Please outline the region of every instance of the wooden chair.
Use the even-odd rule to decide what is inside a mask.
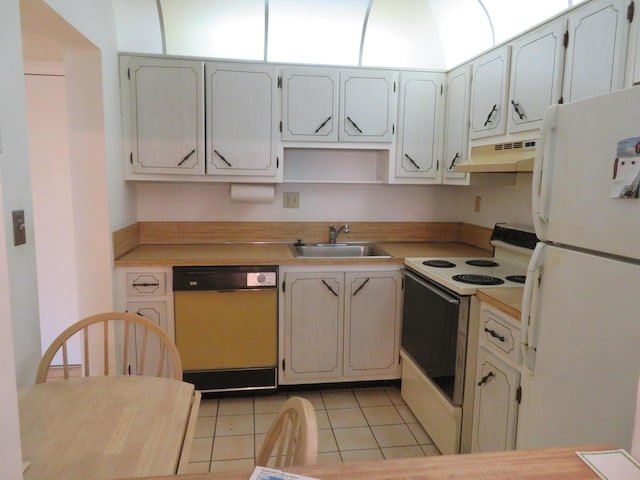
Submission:
[[[291,397],[284,404],[279,411],[269,430],[261,448],[256,462],[259,466],[279,468],[295,465],[312,465],[316,463],[317,457],[317,445],[318,441],[317,424],[314,408],[308,400],[300,397]],[[268,465],[271,459],[273,465]]]
[[[167,333],[160,327],[150,320],[137,314],[117,312],[107,312],[85,318],[67,328],[54,340],[41,359],[38,369],[35,383],[45,383],[52,361],[58,352],[62,350],[63,379],[69,379],[68,341],[81,336],[84,361],[83,376],[94,374],[111,375],[118,374],[127,375],[131,374],[163,376],[182,381],[182,363],[176,346]],[[149,366],[154,368],[147,373]],[[91,368],[95,360],[96,366]]]
[[[637,460],[640,461],[640,381],[639,381],[637,390],[636,401],[636,408],[631,448],[630,454]]]

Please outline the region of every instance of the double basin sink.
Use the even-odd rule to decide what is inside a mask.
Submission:
[[[333,258],[356,257],[367,257],[390,258],[390,255],[377,245],[372,243],[315,243],[311,244],[294,244],[289,246],[294,256],[308,258]]]

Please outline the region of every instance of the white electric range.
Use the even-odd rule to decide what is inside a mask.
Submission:
[[[405,265],[411,270],[460,295],[473,295],[477,288],[506,287],[515,287],[524,285],[528,263],[537,239],[532,227],[527,227],[503,224],[496,224],[492,234],[491,243],[494,248],[494,257],[414,257],[405,259]]]
[[[401,344],[402,371],[401,394],[407,404],[442,453],[459,453],[462,444],[470,444],[470,428],[462,429],[463,411],[473,412],[473,394],[465,392],[465,375],[475,375],[476,365],[474,358],[466,356],[469,330],[480,327],[470,322],[470,305],[477,288],[491,288],[509,286],[523,286],[529,260],[537,241],[535,234],[531,228],[497,224],[492,232],[491,243],[494,248],[494,257],[423,257],[406,259],[402,339]],[[473,415],[464,416],[468,425]]]

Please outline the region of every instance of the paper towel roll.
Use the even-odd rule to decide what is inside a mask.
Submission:
[[[231,184],[231,189],[230,196],[232,202],[267,203],[273,202],[275,198],[275,185],[251,184]]]

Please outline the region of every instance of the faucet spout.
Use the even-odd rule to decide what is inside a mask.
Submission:
[[[340,227],[337,230],[334,225],[330,225],[329,228],[329,243],[331,244],[335,244],[338,236],[341,232],[348,233],[350,232],[349,225],[345,224]]]

